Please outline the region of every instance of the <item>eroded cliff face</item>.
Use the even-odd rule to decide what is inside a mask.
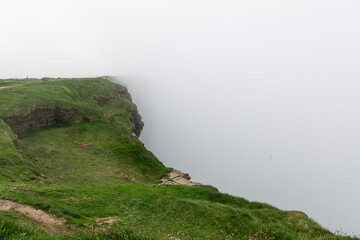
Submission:
[[[134,128],[133,132],[138,136],[140,136],[144,126],[144,121],[143,123],[142,118],[137,109],[136,105],[134,105],[134,107],[132,111],[131,112],[131,119],[130,119],[133,123],[134,124]],[[126,89],[121,89],[119,90],[118,91],[118,97],[121,98],[125,98],[132,102],[132,100],[131,96]]]
[[[49,108],[38,108],[31,111],[25,116],[13,116],[3,119],[5,123],[9,125],[14,133],[15,135],[20,135],[26,131],[32,129],[36,129],[57,124],[61,124],[66,123],[72,120],[72,118],[76,115],[77,111],[73,109],[69,109],[57,107],[53,107]]]
[[[94,96],[93,99],[95,103],[100,105],[105,104],[112,99],[119,98],[117,99],[124,98],[132,102],[132,99],[130,93],[125,89],[118,89],[116,97],[112,96]],[[134,125],[134,127],[133,132],[137,135],[135,136],[140,136],[144,126],[144,121],[143,123],[142,118],[137,109],[136,105],[134,105],[134,107],[131,111],[131,116],[130,120]]]
[[[132,110],[131,115],[132,115],[131,120],[132,121],[134,125],[134,129],[133,132],[137,135],[135,136],[140,136],[142,130],[144,126],[144,121],[143,123],[142,118],[138,111],[136,107]]]
[[[128,99],[131,103],[132,101],[132,99],[130,93],[125,89],[119,89],[118,91],[117,89],[117,94],[114,96],[94,96],[93,99],[96,104],[105,104],[112,99],[119,99],[123,98]]]
[[[52,107],[39,107],[29,111],[26,115],[17,115],[9,116],[2,119],[6,124],[10,126],[14,134],[18,136],[29,130],[34,129],[39,129],[43,127],[67,123],[73,120],[75,116],[77,116],[86,121],[87,120],[87,116],[80,114],[78,110],[74,109],[57,106]],[[132,102],[131,96],[126,89],[119,89],[115,95],[111,96],[94,96],[93,101],[98,105],[106,105],[110,100],[115,99],[119,99],[124,98]],[[135,105],[133,107],[130,111],[131,111],[131,116],[129,120],[134,124],[133,131],[136,135],[136,136],[140,136],[142,130],[144,126],[141,115],[139,113]]]

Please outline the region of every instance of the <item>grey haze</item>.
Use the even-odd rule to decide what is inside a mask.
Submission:
[[[212,0],[130,0],[126,1],[106,0],[31,0],[3,0],[0,4],[0,50],[1,78],[26,77],[70,77],[115,75],[128,85],[146,124],[142,137],[146,145],[167,165],[190,173],[194,180],[216,186],[221,191],[256,201],[266,202],[287,210],[301,210],[330,230],[341,229],[350,233],[360,234],[360,192],[357,185],[360,181],[360,2],[353,0],[319,0],[279,1],[254,0],[248,1]]]

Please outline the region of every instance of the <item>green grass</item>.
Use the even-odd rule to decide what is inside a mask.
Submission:
[[[130,137],[135,125],[132,120],[132,111],[136,108],[123,87],[101,78],[71,79],[46,79],[8,80],[0,80],[0,86],[15,85],[23,85],[0,90],[0,198],[32,206],[68,220],[63,227],[52,230],[15,211],[0,212],[0,239],[128,239],[132,240],[177,238],[182,240],[189,239],[350,239],[353,238],[336,236],[302,214],[283,211],[264,203],[250,202],[245,199],[223,194],[211,186],[192,186],[156,185],[169,170],[136,138]],[[62,124],[57,124],[27,131],[19,136],[15,136],[10,128],[2,119],[15,118],[21,123],[31,111],[41,108],[54,108],[57,107],[76,110],[77,115],[69,122]],[[118,221],[104,230],[95,219],[112,217]]]
[[[114,127],[106,123],[100,122],[96,123],[87,123],[50,128],[47,128],[40,131],[27,133],[23,138],[18,141],[20,145],[19,149],[27,160],[33,164],[38,165],[37,170],[38,175],[42,176],[41,181],[74,185],[97,185],[109,182],[124,182],[124,174],[132,176],[135,182],[157,182],[167,171],[163,164],[157,160],[153,154],[145,149],[143,145],[138,139],[130,137],[130,131],[125,127],[119,124]]]

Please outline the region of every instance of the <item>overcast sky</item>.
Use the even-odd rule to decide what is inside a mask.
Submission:
[[[155,0],[151,1],[89,0],[33,1],[1,0],[0,5],[0,77],[70,77],[116,75],[127,84],[143,116],[145,127],[141,139],[165,164],[190,173],[194,180],[218,187],[220,191],[243,197],[253,201],[266,202],[286,210],[302,210],[324,226],[333,230],[342,228],[346,232],[360,234],[360,192],[358,186],[360,179],[360,2],[355,0],[244,1],[234,0]]]

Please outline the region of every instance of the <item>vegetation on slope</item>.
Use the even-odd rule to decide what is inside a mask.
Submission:
[[[132,137],[133,132],[140,134],[143,124],[131,99],[125,88],[102,78],[76,79],[46,79],[0,80],[0,93],[0,198],[41,209],[57,217],[66,219],[64,226],[47,226],[13,210],[0,212],[0,239],[177,239],[349,239],[353,238],[336,236],[321,227],[305,215],[289,212],[281,211],[267,204],[252,202],[225,194],[210,186],[192,186],[158,185],[162,177],[169,171],[136,137]]]

